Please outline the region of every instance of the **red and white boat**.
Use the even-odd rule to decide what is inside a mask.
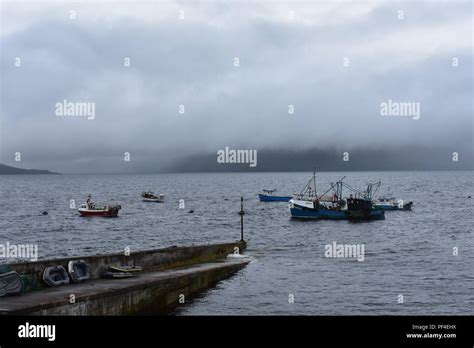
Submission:
[[[118,213],[121,208],[121,205],[115,205],[97,206],[96,203],[91,200],[91,196],[89,195],[86,202],[80,206],[78,210],[81,216],[89,216],[112,217],[117,217]]]

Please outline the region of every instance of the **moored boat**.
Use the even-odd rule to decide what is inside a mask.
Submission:
[[[121,208],[121,205],[115,205],[97,206],[96,203],[91,200],[91,195],[88,195],[86,202],[80,206],[78,210],[81,216],[85,216],[90,217],[88,216],[113,217],[117,217],[118,213]]]
[[[380,198],[374,201],[374,207],[377,209],[388,211],[398,210],[405,211],[410,211],[414,202],[411,201],[407,203],[404,203],[402,199],[380,197]]]
[[[289,202],[290,213],[292,218],[305,219],[321,219],[342,220],[347,219],[344,209],[341,207],[335,207],[329,206],[317,200],[305,200],[291,199]]]
[[[279,196],[274,194],[274,192],[277,190],[263,190],[263,193],[259,194],[258,195],[260,201],[269,202],[287,202],[293,197],[291,196]]]
[[[20,294],[22,290],[22,279],[20,275],[16,272],[14,271],[4,273],[0,274],[0,297],[5,296],[11,294]]]
[[[141,196],[142,196],[144,202],[157,202],[159,203],[164,202],[164,194],[160,194],[156,195],[151,191],[145,191],[147,192],[143,192]]]
[[[142,267],[138,266],[118,265],[109,265],[107,271],[103,272],[102,275],[103,278],[112,279],[116,279],[129,278],[135,276],[133,275],[139,272],[142,271]]]
[[[142,267],[138,266],[117,265],[110,265],[107,270],[121,272],[126,272],[133,273],[142,271]]]
[[[358,220],[380,220],[385,219],[384,211],[379,209],[375,208],[370,199],[364,198],[355,198],[351,197],[347,199],[347,212],[346,210],[347,219],[355,221]]]
[[[101,274],[102,279],[103,278],[108,279],[121,279],[134,277],[133,273],[114,271],[106,271]]]
[[[45,283],[52,287],[58,287],[56,286],[66,285],[70,283],[70,279],[68,274],[64,267],[60,265],[56,266],[48,267],[44,270],[43,275],[43,279]]]
[[[82,260],[73,260],[68,263],[68,270],[70,277],[71,280],[75,283],[83,282],[90,279],[90,268],[86,261]]]
[[[354,221],[359,220],[366,221],[371,220],[384,219],[384,211],[375,209],[371,200],[372,188],[372,184],[369,184],[366,191],[362,192],[355,190],[343,182],[344,177],[334,184],[331,184],[331,188],[321,195],[317,195],[316,186],[315,173],[313,173],[313,177],[308,183],[301,193],[289,201],[290,214],[292,218],[307,219],[353,220]],[[356,193],[358,197],[352,195],[347,199],[342,199],[342,190],[343,186]],[[330,190],[334,191],[332,195],[326,195]]]

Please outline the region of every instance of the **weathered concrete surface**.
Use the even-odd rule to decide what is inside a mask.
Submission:
[[[33,287],[37,289],[43,287],[42,276],[43,272],[46,267],[61,265],[67,270],[67,265],[70,260],[85,260],[89,264],[91,271],[91,279],[99,279],[101,274],[106,270],[108,265],[118,265],[141,266],[144,271],[152,271],[163,270],[222,259],[227,255],[233,253],[235,248],[239,248],[239,252],[245,250],[247,242],[241,241],[230,243],[192,246],[174,247],[134,252],[132,251],[128,257],[123,253],[111,254],[83,257],[73,257],[57,259],[41,260],[34,262],[25,262],[10,264],[12,270],[20,273],[27,273],[33,277]]]
[[[22,296],[6,297],[0,298],[0,314],[21,315],[118,315],[141,314],[155,314],[164,313],[179,304],[179,295],[184,293],[186,301],[193,294],[208,287],[238,271],[250,262],[251,258],[228,258],[219,261],[199,264],[178,269],[141,273],[137,277],[125,279],[100,279],[78,284],[32,292]],[[71,305],[70,300],[71,293],[75,295],[75,303]]]

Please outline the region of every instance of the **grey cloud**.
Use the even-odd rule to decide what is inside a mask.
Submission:
[[[25,167],[35,166],[62,172],[123,172],[136,170],[151,162],[159,169],[188,156],[211,153],[226,146],[265,149],[352,148],[362,146],[376,148],[412,145],[428,146],[435,141],[437,146],[457,149],[461,152],[472,148],[472,33],[465,33],[462,24],[470,19],[470,4],[404,3],[405,19],[402,23],[395,17],[401,5],[385,2],[363,14],[339,21],[340,10],[330,12],[334,19],[307,24],[290,23],[282,20],[270,20],[272,11],[263,5],[252,7],[238,2],[223,6],[210,2],[203,2],[186,8],[186,20],[181,22],[171,15],[158,20],[142,21],[140,16],[129,15],[121,20],[89,22],[71,22],[48,17],[32,17],[26,28],[1,37],[2,53],[2,162],[10,165],[13,152],[22,151]],[[63,100],[96,102],[97,117],[94,121],[54,117],[54,104]],[[422,114],[420,121],[380,117],[379,104],[387,100],[421,102]],[[130,165],[124,164],[122,158],[127,150],[133,155]],[[22,68],[14,68],[13,61],[17,55],[23,59]],[[462,65],[454,69],[450,63],[455,53]],[[123,68],[123,57],[131,57],[132,67]],[[342,68],[342,57],[350,57],[350,68]],[[186,114],[178,115],[178,104],[185,104]],[[295,105],[296,115],[288,115],[288,104]],[[241,60],[239,69],[232,65],[235,56]],[[429,35],[435,30],[447,35]]]

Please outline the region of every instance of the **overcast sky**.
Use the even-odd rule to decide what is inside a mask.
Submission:
[[[300,149],[314,147],[336,147],[346,150],[356,147],[386,148],[410,144],[425,146],[434,144],[462,153],[472,149],[473,128],[472,113],[472,1],[338,1],[325,2],[243,1],[195,1],[85,2],[2,3],[1,46],[2,103],[1,108],[1,162],[19,167],[48,169],[65,173],[84,172],[122,172],[129,168],[140,168],[149,163],[159,168],[187,155],[213,153],[228,146],[237,149]],[[95,102],[95,117],[57,117],[54,104],[66,100],[72,102]],[[420,103],[420,118],[381,116],[379,104],[389,101]],[[124,152],[130,152],[131,163],[124,163]],[[14,162],[15,152],[21,152],[22,162]],[[294,114],[288,114],[288,105],[294,105]],[[126,57],[130,57],[130,67],[123,66]],[[185,108],[185,114],[178,113],[181,103]],[[453,66],[453,58],[457,58],[458,66]],[[343,66],[346,57],[350,66]]]

